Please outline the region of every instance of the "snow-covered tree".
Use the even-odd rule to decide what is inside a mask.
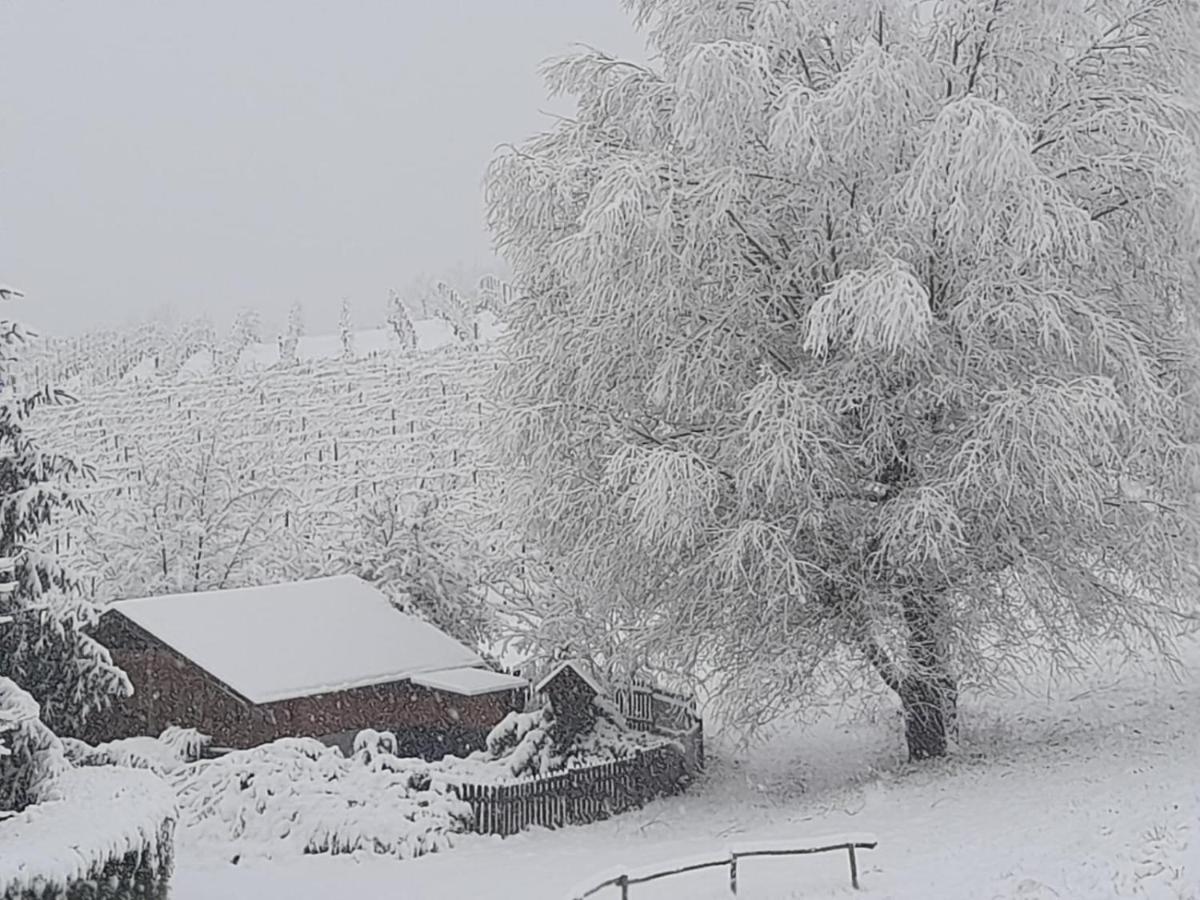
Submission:
[[[435,285],[435,295],[438,299],[435,315],[449,323],[456,338],[464,344],[471,344],[478,338],[475,311],[471,302],[454,287],[443,281],[438,281]]]
[[[147,434],[134,445],[136,454],[119,497],[110,492],[102,502],[103,515],[87,520],[83,556],[97,575],[96,596],[104,601],[168,593],[225,589],[282,580],[295,555],[297,537],[282,524],[296,500],[276,472],[279,461],[268,446],[245,441],[229,430],[225,409],[218,409],[189,430],[160,441]]]
[[[107,651],[84,632],[95,620],[98,611],[80,595],[78,581],[52,557],[39,549],[39,534],[62,516],[84,510],[71,483],[87,477],[90,471],[65,456],[44,449],[28,435],[25,423],[38,406],[62,401],[63,393],[46,387],[35,394],[22,393],[12,374],[12,363],[27,334],[19,324],[0,318],[0,559],[12,560],[12,580],[16,588],[0,590],[0,680],[12,682],[5,692],[11,698],[22,688],[36,701],[42,722],[55,730],[76,728],[90,715],[130,689],[124,674],[114,666]]]
[[[1093,636],[1167,642],[1197,548],[1190,506],[1195,459],[1196,313],[1200,296],[1197,185],[1199,5],[1192,0],[913,0],[625,0],[657,52],[651,66],[587,52],[547,66],[552,90],[578,97],[579,114],[495,161],[489,177],[490,220],[516,276],[500,448],[518,475],[518,510],[562,577],[578,574],[575,590],[546,620],[589,621],[614,656],[685,663],[700,674],[717,672],[727,713],[751,725],[803,706],[810,693],[860,660],[900,697],[913,759],[944,754],[958,685],[1010,674],[1042,650],[1065,666]]]
[[[255,309],[243,309],[236,314],[222,347],[222,368],[231,371],[235,370],[246,348],[251,344],[262,340],[262,326],[260,314]]]
[[[280,361],[285,365],[293,365],[299,360],[297,355],[299,339],[304,335],[304,316],[302,304],[297,300],[290,309],[285,332],[281,338],[280,349]]]
[[[340,357],[343,362],[351,361],[355,358],[354,335],[352,319],[348,300],[343,299],[339,317],[339,327]]]
[[[393,290],[389,296],[387,322],[400,346],[406,352],[414,350],[417,342],[415,330],[410,317],[399,294]]]
[[[429,492],[389,489],[358,504],[352,514],[354,533],[334,555],[326,573],[334,574],[351,571],[382,589],[399,609],[418,615],[472,646],[491,629],[493,613],[487,598],[487,553],[480,541],[481,531],[454,506],[452,495],[439,496]]]
[[[485,310],[492,312],[497,318],[503,318],[513,299],[513,291],[510,283],[492,274],[487,274],[480,278],[478,285],[478,298],[476,304],[477,312]]]
[[[204,352],[211,354],[216,346],[216,335],[214,326],[208,316],[199,316],[187,320],[165,336],[164,342],[157,350],[158,364],[155,372],[161,377],[172,377],[177,376],[182,366],[196,354]]]

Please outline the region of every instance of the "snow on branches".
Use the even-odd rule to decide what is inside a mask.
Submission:
[[[1070,665],[1080,641],[1120,634],[1130,645],[1168,640],[1179,605],[1188,601],[1198,535],[1192,505],[1200,424],[1194,393],[1200,313],[1200,7],[1176,0],[1077,4],[822,0],[806,3],[628,0],[655,51],[654,65],[631,64],[591,50],[547,66],[550,89],[578,97],[579,115],[494,160],[487,186],[490,223],[516,276],[495,452],[515,471],[508,513],[561,579],[542,620],[627,658],[720,673],[719,692],[730,718],[754,725],[797,708],[856,656],[901,696],[914,757],[942,753],[958,676],[979,680],[1017,673],[1035,647]],[[1135,501],[1120,488],[1131,481],[1145,488]]]
[[[453,834],[467,830],[471,810],[430,774],[429,765],[420,760],[400,759],[366,741],[351,758],[310,738],[291,738],[178,768],[169,777],[178,794],[182,825],[189,840],[218,844],[238,856],[284,856],[317,853],[343,854],[362,851],[409,858],[451,847]]]

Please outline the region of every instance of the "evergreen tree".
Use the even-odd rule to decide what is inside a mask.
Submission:
[[[808,695],[857,659],[899,695],[913,759],[944,754],[959,680],[1017,675],[1036,651],[1068,666],[1093,637],[1169,643],[1174,614],[1190,599],[1196,532],[1190,504],[1197,434],[1194,398],[1200,249],[1197,76],[1200,6],[1192,0],[1006,0],[810,0],[626,0],[657,52],[655,65],[633,64],[590,51],[548,66],[552,90],[577,96],[579,114],[495,161],[488,183],[491,224],[516,275],[500,449],[515,471],[516,508],[563,578],[579,573],[566,601],[543,610],[546,631],[587,623],[615,658],[655,660],[715,674],[727,713],[751,726],[803,706]]]
[[[54,730],[74,731],[93,712],[105,707],[115,696],[128,694],[129,684],[123,673],[114,666],[107,651],[84,632],[97,618],[99,610],[81,596],[78,583],[53,557],[38,548],[42,529],[53,525],[60,514],[84,512],[84,506],[71,489],[71,482],[90,475],[88,470],[66,457],[41,449],[28,435],[24,424],[41,404],[62,402],[64,394],[47,388],[28,396],[20,396],[12,372],[15,354],[27,335],[18,323],[0,319],[0,487],[0,558],[13,560],[14,590],[0,593],[0,616],[9,620],[0,629],[0,675],[29,693],[40,707],[41,720]]]

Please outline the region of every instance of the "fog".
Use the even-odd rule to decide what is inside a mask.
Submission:
[[[623,55],[641,55],[641,44],[618,0],[469,0],[425,4],[401,0],[319,0],[52,2],[23,1],[0,5],[5,70],[0,78],[0,280],[26,292],[12,312],[45,332],[66,333],[138,319],[170,308],[183,317],[207,312],[219,326],[245,305],[259,308],[269,323],[281,322],[293,301],[303,302],[309,331],[332,329],[343,297],[364,325],[383,320],[388,288],[402,288],[418,276],[486,266],[493,256],[482,213],[482,173],[497,146],[548,127],[548,113],[570,110],[548,100],[537,70],[542,59],[570,51],[577,40]]]

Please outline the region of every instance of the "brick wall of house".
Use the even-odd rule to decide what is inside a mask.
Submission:
[[[521,702],[520,692],[510,691],[471,697],[442,693],[402,681],[286,700],[256,706],[245,701],[195,665],[124,622],[108,624],[97,636],[109,647],[115,662],[127,672],[135,694],[91,721],[80,736],[93,742],[140,734],[156,735],[170,725],[193,727],[212,737],[213,746],[243,748],[290,736],[306,736],[329,740],[348,749],[354,733],[367,728],[396,732],[404,753],[437,759],[446,752],[461,753],[480,746],[488,731]]]

